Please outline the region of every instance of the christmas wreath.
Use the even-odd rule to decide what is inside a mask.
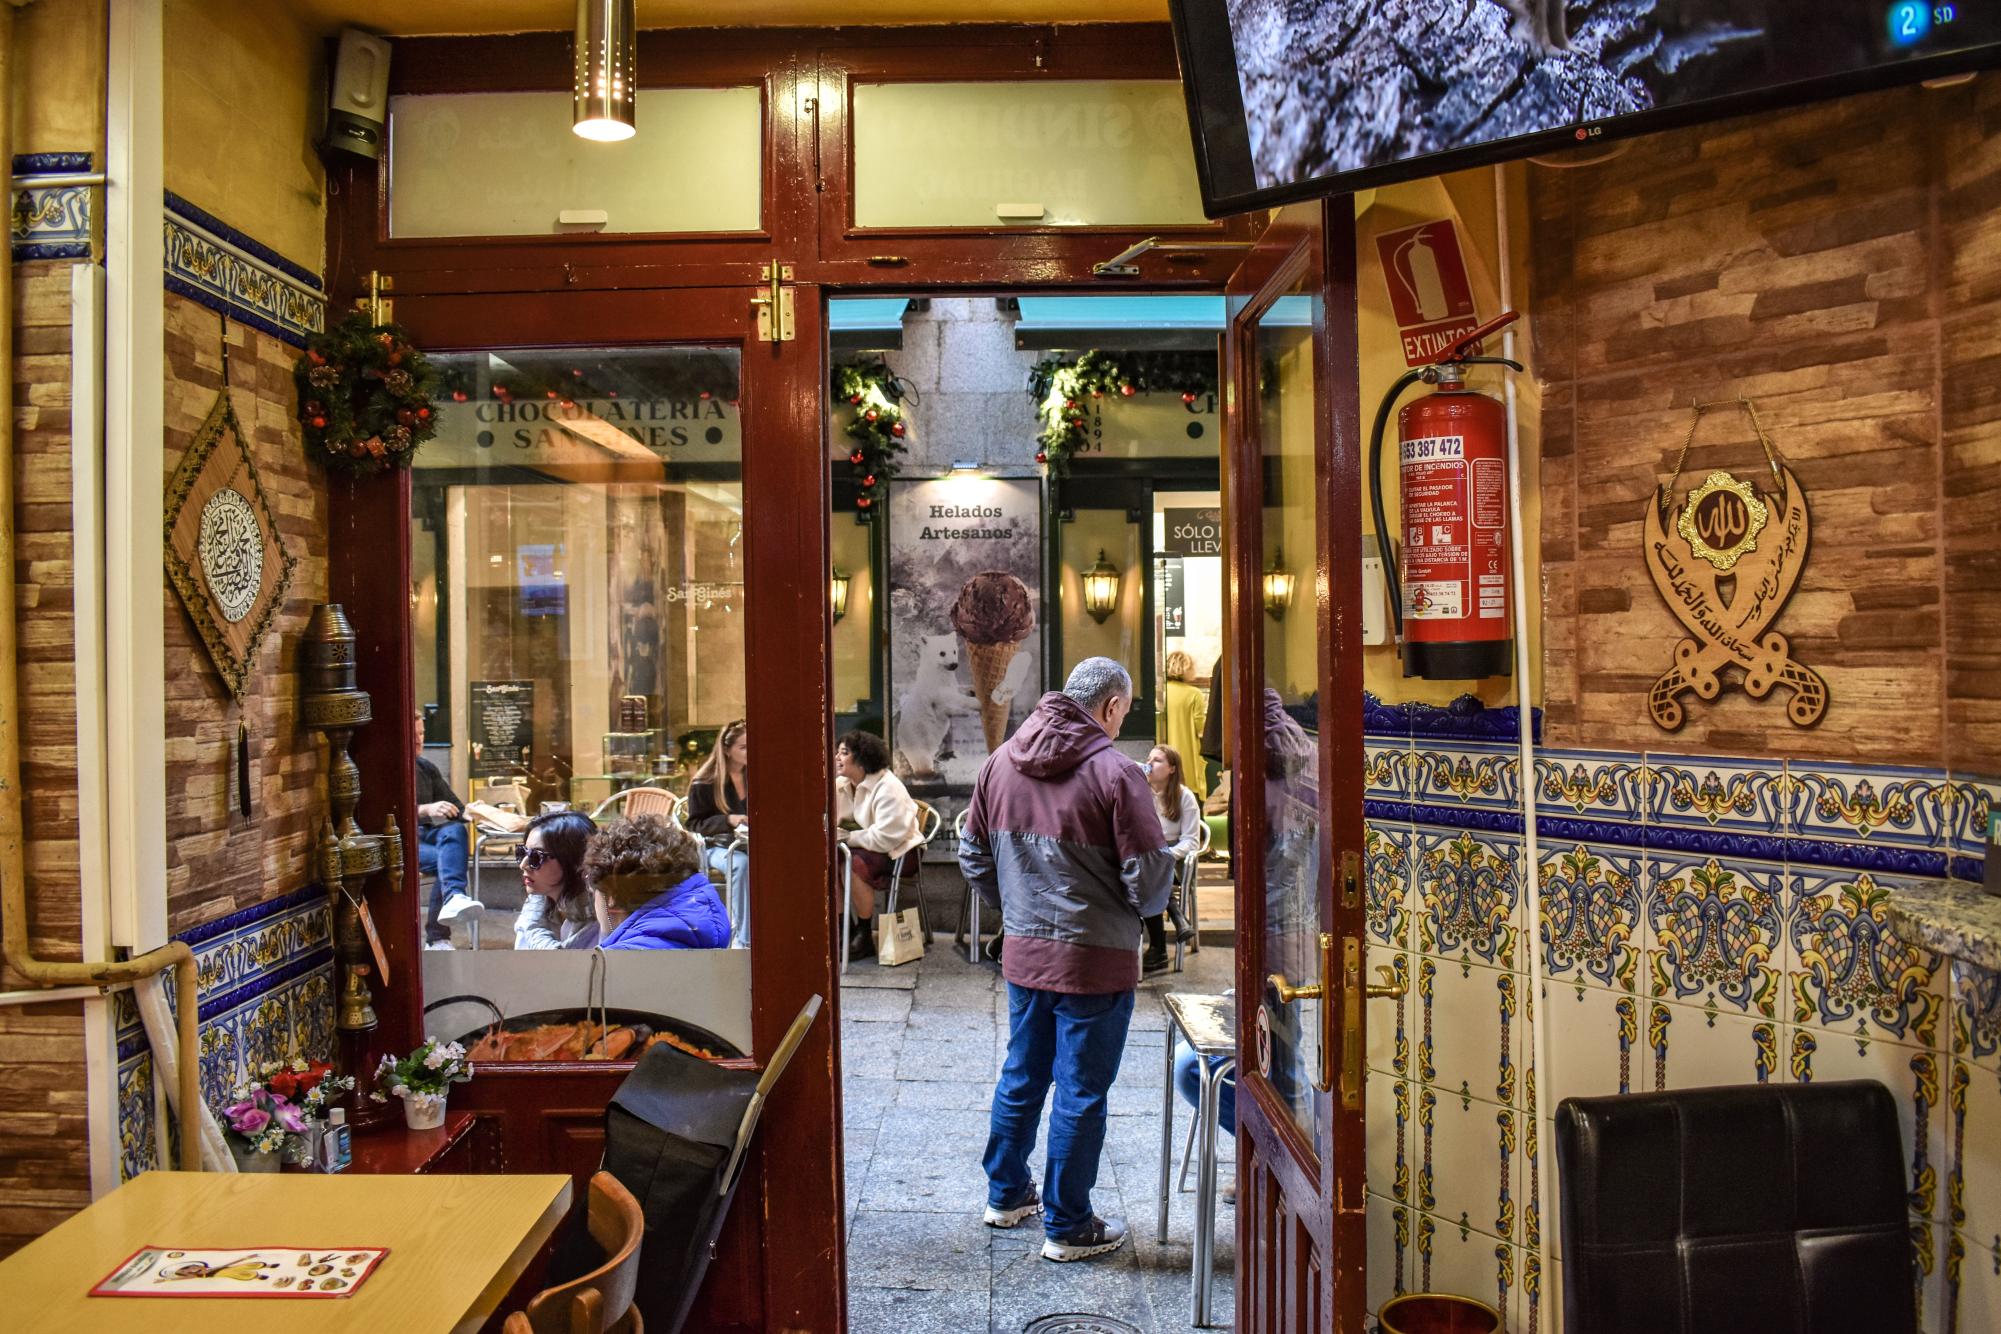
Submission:
[[[1043,428],[1039,434],[1036,461],[1045,465],[1052,476],[1066,475],[1071,457],[1088,441],[1090,421],[1085,401],[1111,394],[1129,398],[1146,392],[1178,392],[1184,404],[1192,404],[1217,389],[1216,357],[1212,354],[1189,352],[1130,353],[1090,350],[1073,357],[1048,357],[1038,361],[1030,372],[1028,393],[1035,402]]]
[[[895,375],[885,362],[837,365],[833,370],[831,388],[838,404],[849,410],[851,416],[843,431],[852,443],[848,457],[860,486],[855,505],[862,512],[870,512],[878,502],[881,484],[897,472],[899,456],[903,455],[908,428],[901,404],[905,398],[916,399],[908,383]]]
[[[327,465],[363,475],[410,465],[415,449],[434,435],[438,425],[431,400],[437,385],[437,374],[400,325],[375,323],[358,311],[311,339],[294,367],[300,419],[307,449]]]

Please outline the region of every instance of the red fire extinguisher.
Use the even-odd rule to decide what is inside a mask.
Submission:
[[[1406,675],[1432,679],[1470,679],[1509,675],[1512,661],[1509,597],[1509,525],[1505,416],[1501,402],[1466,388],[1466,367],[1497,364],[1519,372],[1524,368],[1512,359],[1477,355],[1481,342],[1518,318],[1511,310],[1465,335],[1437,363],[1412,369],[1399,378],[1381,402],[1370,441],[1371,507]],[[1381,452],[1389,413],[1405,390],[1420,379],[1437,387],[1398,413],[1398,472],[1405,566],[1399,575],[1382,501]]]

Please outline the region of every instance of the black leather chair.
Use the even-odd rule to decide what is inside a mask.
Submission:
[[[1561,1180],[1563,1328],[1567,1334],[1916,1334],[1915,1270],[1897,1111],[1889,1091],[1874,1080],[1786,1086],[1749,1085],[1651,1094],[1566,1100],[1558,1108],[1555,1127]]]

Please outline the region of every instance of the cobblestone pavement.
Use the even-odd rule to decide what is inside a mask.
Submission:
[[[944,933],[921,961],[891,970],[867,960],[851,964],[841,994],[850,1327],[859,1334],[1017,1334],[1030,1319],[1060,1311],[1111,1315],[1150,1333],[1190,1330],[1194,1173],[1187,1193],[1171,1191],[1169,1241],[1155,1243],[1165,1011],[1159,998],[1166,991],[1220,992],[1231,985],[1232,954],[1214,943],[1187,957],[1183,974],[1165,973],[1142,984],[1120,1073],[1112,1091],[1109,1131],[1093,1203],[1098,1214],[1126,1218],[1132,1238],[1119,1253],[1060,1265],[1040,1258],[1041,1229],[1032,1222],[1015,1231],[990,1230],[980,1221],[987,1183],[981,1167],[993,1084],[1006,1046],[1006,988],[992,966],[969,964]],[[1212,1324],[1227,1330],[1233,1321],[1234,1216],[1224,1205],[1218,1215]],[[935,923],[953,920],[941,888],[927,884]],[[1234,1177],[1234,1144],[1223,1139],[1219,1184]],[[1175,1151],[1178,1156],[1192,1109],[1177,1101]],[[950,878],[928,866],[925,880]],[[1041,1180],[1040,1149],[1031,1166]]]

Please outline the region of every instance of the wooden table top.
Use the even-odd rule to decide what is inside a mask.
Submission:
[[[1172,1021],[1195,1051],[1205,1057],[1235,1054],[1236,1013],[1233,996],[1186,993],[1168,993],[1162,996]]]
[[[571,1180],[565,1175],[358,1176],[303,1174],[230,1174],[153,1171],[140,1175],[0,1263],[0,1325],[34,1331],[221,1330],[269,1325],[291,1331],[341,1330],[476,1331],[497,1306],[565,1215],[571,1198]],[[388,1248],[389,1254],[351,1297],[337,1299],[229,1298],[92,1298],[87,1292],[134,1251],[148,1244],[179,1247]]]

